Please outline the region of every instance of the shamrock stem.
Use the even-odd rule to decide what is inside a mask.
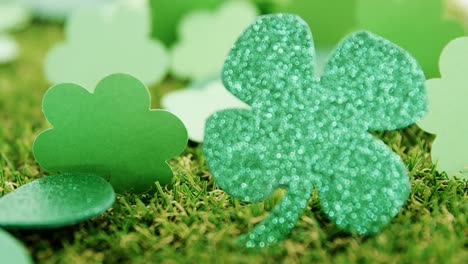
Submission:
[[[296,182],[289,185],[287,191],[281,200],[279,204],[275,206],[268,217],[259,224],[250,232],[240,237],[239,242],[245,244],[247,248],[262,247],[268,244],[273,244],[284,239],[290,232],[298,220],[306,206],[310,197],[312,189],[312,184],[305,182]]]

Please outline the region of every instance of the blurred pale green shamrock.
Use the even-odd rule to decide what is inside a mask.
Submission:
[[[22,29],[28,25],[31,17],[29,9],[23,4],[19,2],[11,1],[6,1],[2,0],[0,3],[0,32],[14,31]]]
[[[148,11],[145,5],[136,5],[131,2],[126,2],[95,9],[81,9],[74,13],[67,22],[66,31],[66,41],[56,46],[49,51],[45,64],[45,73],[48,80],[54,84],[69,82],[78,84],[89,89],[93,89],[99,80],[110,74],[117,73],[125,73],[133,75],[148,85],[157,83],[164,77],[167,71],[169,61],[167,53],[161,43],[150,39],[150,21]]]
[[[463,28],[458,22],[446,20],[443,0],[408,0],[404,1],[400,0],[358,0],[358,27],[378,34],[392,41],[408,51],[416,58],[423,68],[427,78],[432,78],[440,76],[438,69],[438,57],[445,45],[451,40],[457,37],[465,35]]]
[[[153,31],[153,36],[162,41],[168,46],[173,44],[177,37],[177,27],[184,16],[195,10],[213,10],[224,1],[222,0],[185,0],[181,1],[167,0],[149,0],[151,8]]]
[[[205,123],[209,116],[220,110],[230,108],[247,108],[246,104],[227,91],[219,78],[194,84],[187,89],[172,92],[164,96],[161,101],[161,105],[166,109],[177,115],[183,121],[187,128],[189,138],[196,142],[203,142]]]
[[[347,231],[362,234],[376,234],[396,216],[410,193],[409,178],[401,158],[380,140],[371,135],[368,131],[390,130],[405,127],[418,121],[426,112],[426,96],[423,72],[414,58],[402,49],[382,38],[367,32],[354,33],[343,40],[332,54],[320,78],[315,78],[315,54],[311,33],[305,21],[294,15],[279,14],[261,17],[242,34],[228,55],[222,73],[223,82],[228,90],[250,106],[250,110],[239,109],[219,111],[207,120],[203,148],[208,166],[219,186],[229,194],[247,202],[259,202],[279,188],[287,188],[286,194],[266,219],[240,239],[249,247],[261,247],[284,239],[298,220],[312,192],[316,188],[323,211],[340,227]]]
[[[7,35],[0,35],[0,65],[14,61],[19,55],[19,47],[16,41],[11,37]]]
[[[451,41],[443,51],[440,60],[440,69],[442,78],[438,79],[431,79],[426,82],[429,99],[429,103],[428,114],[418,125],[425,130],[437,135],[431,150],[433,162],[438,164],[438,169],[445,171],[451,176],[457,176],[468,180],[468,110],[467,106],[468,98],[468,36]]]
[[[20,187],[0,198],[0,227],[20,229],[57,228],[75,224],[92,218],[100,215],[113,205],[115,197],[114,191],[111,185],[103,178],[97,175],[81,174],[63,174],[40,178],[24,185]]]
[[[2,263],[23,264],[29,264],[33,263],[28,251],[21,243],[12,236],[6,232],[0,229],[0,254]]]
[[[194,11],[188,15],[181,21],[178,32],[179,36],[178,43],[172,48],[171,69],[172,73],[181,78],[193,79],[198,81],[207,79],[220,74],[224,60],[229,51],[229,49],[236,38],[248,25],[254,21],[257,16],[257,10],[252,4],[246,1],[227,1],[215,11],[211,12],[207,10]]]
[[[146,191],[154,186],[155,181],[159,181],[161,185],[168,183],[173,175],[172,170],[165,161],[180,154],[184,149],[187,143],[187,132],[181,121],[174,115],[164,110],[150,110],[150,94],[145,85],[133,77],[125,74],[114,74],[102,80],[95,89],[87,89],[74,84],[62,84],[52,87],[45,95],[43,101],[43,110],[46,117],[53,127],[40,134],[34,142],[33,149],[34,155],[41,167],[52,173],[87,173],[100,175],[109,180],[117,192],[133,192],[138,193]],[[88,90],[95,90],[91,94]]]
[[[314,33],[315,41],[315,45],[320,48],[326,48],[335,46],[336,44],[356,27],[356,0],[280,0],[276,0],[273,8],[274,12],[290,13],[299,15],[307,22]]]

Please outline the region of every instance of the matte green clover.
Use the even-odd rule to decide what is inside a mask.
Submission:
[[[55,84],[66,82],[73,82],[89,89],[94,88],[101,79],[111,74],[118,73],[125,73],[133,75],[148,85],[154,84],[162,80],[167,72],[169,64],[169,59],[165,49],[160,42],[150,39],[150,32],[151,28],[148,8],[133,1],[129,1],[93,9],[81,9],[73,13],[66,25],[66,41],[55,46],[48,52],[45,64],[45,74],[50,83]]]
[[[281,0],[276,3],[274,10],[276,12],[294,13],[302,17],[309,25],[313,31],[316,40],[315,45],[320,48],[328,47],[332,47],[337,44],[340,40],[353,30],[356,25],[356,0]]]
[[[424,84],[424,75],[417,63],[408,53],[386,40],[367,32],[354,33],[339,44],[327,64],[321,78],[314,78],[314,63],[315,55],[311,33],[306,23],[295,15],[279,14],[261,17],[240,36],[228,56],[224,66],[222,78],[227,89],[250,106],[250,110],[237,109],[220,111],[210,117],[206,124],[204,148],[207,163],[220,187],[233,196],[248,202],[257,202],[263,200],[278,188],[287,188],[286,194],[266,219],[241,239],[249,247],[263,246],[283,239],[294,226],[307,204],[313,188],[317,189],[322,209],[337,225],[345,230],[362,234],[373,234],[379,232],[399,212],[410,191],[409,178],[402,161],[390,148],[370,134],[368,130],[390,130],[405,127],[419,120],[426,112],[426,94]]]
[[[0,255],[2,259],[2,263],[27,264],[33,263],[28,251],[21,243],[12,236],[6,232],[0,229]]]
[[[407,50],[416,58],[423,68],[427,77],[432,78],[440,76],[438,69],[438,57],[444,46],[451,40],[457,37],[465,35],[462,25],[458,23],[444,19],[444,0],[408,0],[404,1],[400,0],[359,0],[357,14],[359,28],[371,31],[386,38]]]
[[[468,179],[468,110],[467,106],[468,94],[468,80],[467,76],[468,68],[468,36],[451,41],[443,51],[440,60],[440,70],[442,75],[442,79],[431,79],[426,82],[429,98],[429,104],[428,115],[417,124],[425,130],[429,132],[437,135],[432,147],[432,160],[438,164],[438,169],[445,171],[451,176],[457,176],[463,178]]]
[[[0,226],[6,228],[25,229],[48,228],[57,228],[75,224],[98,216],[103,213],[113,205],[115,198],[114,191],[112,187],[106,180],[99,176],[86,174],[65,174],[59,175],[44,177],[22,186],[9,193],[0,199]]]
[[[33,148],[34,155],[39,164],[48,171],[54,173],[75,172],[97,174],[109,180],[116,192],[143,192],[153,187],[155,181],[165,184],[169,182],[173,175],[172,171],[165,161],[180,154],[184,149],[187,143],[187,132],[182,122],[175,115],[163,110],[150,110],[150,95],[148,89],[139,81],[133,77],[125,74],[114,74],[104,79],[98,84],[93,94],[84,88],[74,84],[62,84],[52,87],[45,95],[43,101],[43,110],[46,117],[54,128],[45,131],[38,136],[34,143]]]

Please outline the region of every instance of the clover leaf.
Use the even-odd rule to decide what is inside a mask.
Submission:
[[[125,73],[133,75],[148,85],[157,83],[165,76],[168,66],[168,57],[164,48],[161,43],[150,39],[150,22],[148,13],[144,6],[136,6],[129,4],[117,4],[106,7],[91,9],[82,9],[74,13],[67,22],[66,31],[67,40],[51,49],[47,56],[45,64],[45,71],[47,79],[54,84],[66,82],[72,82],[91,89],[95,87],[98,81],[108,75],[115,73]]]
[[[443,51],[440,60],[440,70],[443,78],[438,79],[431,79],[426,82],[429,99],[429,103],[428,114],[418,125],[428,132],[436,134],[436,138],[433,144],[431,153],[433,161],[438,164],[438,168],[449,173],[449,175],[468,179],[468,114],[468,110],[466,106],[468,90],[466,72],[468,72],[468,36],[451,41]]]
[[[35,141],[33,147],[34,156],[40,165],[49,172],[58,173],[87,173],[100,175],[109,180],[116,192],[143,192],[151,188],[156,180],[165,185],[174,175],[165,161],[180,154],[184,149],[187,143],[187,132],[181,121],[175,115],[163,110],[150,110],[150,95],[148,89],[140,81],[126,74],[115,74],[103,79],[97,86],[95,92],[91,93],[84,88],[74,84],[62,84],[52,87],[45,95],[43,101],[43,110],[46,117],[54,127],[40,134]]]
[[[179,28],[179,41],[172,47],[171,70],[173,74],[179,77],[198,80],[203,80],[219,74],[221,70],[224,60],[232,44],[245,27],[246,27],[257,18],[257,12],[254,6],[248,2],[244,1],[229,1],[220,6],[215,12],[203,11],[195,11],[186,16],[181,22]]]
[[[390,130],[405,127],[419,120],[426,112],[426,97],[423,71],[409,54],[389,41],[367,32],[358,32],[349,36],[339,44],[327,64],[320,79],[314,77],[314,64],[315,54],[310,31],[306,23],[295,15],[279,14],[261,17],[241,35],[230,52],[224,65],[222,78],[227,90],[252,107],[248,110],[238,109],[217,112],[207,121],[203,148],[208,166],[219,186],[229,194],[247,202],[257,202],[263,200],[278,188],[287,188],[286,194],[266,219],[241,239],[249,247],[259,247],[282,240],[294,226],[307,204],[313,188],[317,189],[322,209],[336,225],[347,231],[363,234],[375,234],[392,220],[404,203],[410,191],[409,178],[401,158],[382,142],[370,134],[369,130]]]
[[[6,232],[0,229],[0,255],[2,258],[2,262],[7,263],[24,264],[28,264],[33,263],[28,251],[23,245],[12,236]]]
[[[431,1],[423,0],[413,0],[409,1],[393,0],[359,0],[358,5],[358,26],[363,29],[376,33],[392,41],[403,48],[407,50],[416,58],[423,68],[427,78],[439,77],[438,67],[438,56],[446,44],[451,40],[457,37],[464,35],[463,27],[457,22],[444,19],[444,0],[435,0]]]
[[[206,121],[211,115],[217,111],[228,108],[245,108],[246,105],[227,91],[220,80],[211,80],[194,84],[187,89],[172,92],[164,96],[161,102],[162,106],[180,117],[183,122],[186,126],[188,131],[188,135],[190,139],[196,142],[203,142],[204,130]]]

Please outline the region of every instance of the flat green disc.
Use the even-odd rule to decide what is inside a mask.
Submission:
[[[18,241],[8,233],[0,229],[0,254],[2,263],[28,264],[32,262],[28,252],[26,248]]]
[[[6,195],[0,199],[0,227],[9,228],[34,229],[39,228],[56,228],[75,224],[92,218],[101,214],[111,207],[115,199],[115,195],[112,186],[103,178],[99,176],[84,174],[64,174],[60,175],[45,177],[25,185]]]

